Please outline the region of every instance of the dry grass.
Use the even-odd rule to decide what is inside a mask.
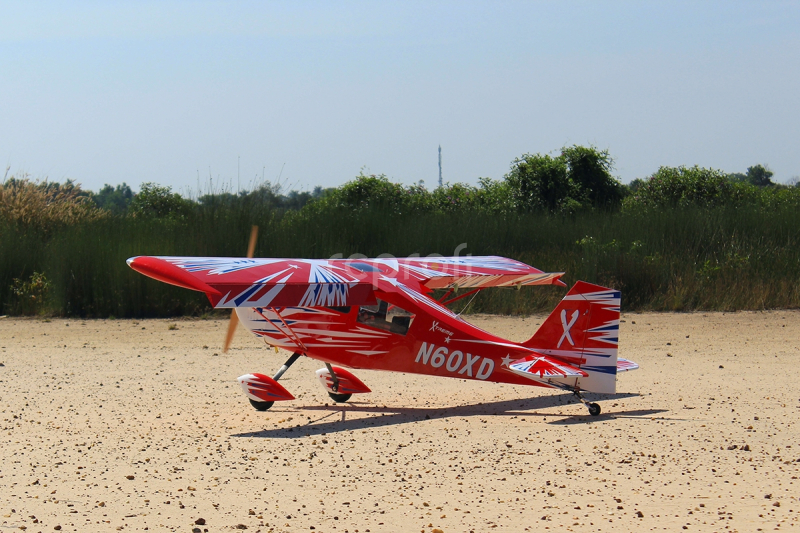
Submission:
[[[80,185],[70,182],[62,184],[36,180],[32,181],[27,175],[5,179],[0,185],[0,221],[19,226],[50,232],[57,228],[87,221],[97,220],[108,216],[107,212],[98,208],[85,191],[81,190]]]

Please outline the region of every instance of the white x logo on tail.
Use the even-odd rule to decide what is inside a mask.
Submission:
[[[563,331],[563,333],[558,342],[557,347],[559,349],[565,337],[573,347],[575,345],[573,340],[570,334],[571,329],[577,320],[579,315],[579,310],[575,310],[569,322],[567,322],[567,310],[562,308],[561,315],[561,320]]]

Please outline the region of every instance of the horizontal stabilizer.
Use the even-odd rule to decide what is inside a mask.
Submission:
[[[638,364],[632,361],[620,358],[618,358],[616,368],[618,373],[635,370],[639,368]]]
[[[540,378],[538,379],[551,378],[588,377],[587,373],[578,368],[552,358],[538,354],[532,354],[509,364],[509,369],[515,373],[530,378]]]

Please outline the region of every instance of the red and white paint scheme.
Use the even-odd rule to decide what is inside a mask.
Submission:
[[[578,281],[533,336],[522,344],[502,339],[465,321],[446,306],[486,288],[531,285],[562,285],[561,273],[547,273],[520,262],[500,257],[443,257],[388,259],[265,259],[138,256],[127,260],[132,269],[157,280],[205,293],[215,308],[234,308],[242,324],[267,344],[294,352],[274,377],[254,373],[239,377],[240,385],[256,410],[267,410],[274,402],[294,399],[277,381],[301,355],[326,363],[316,374],[335,402],[346,402],[352,394],[372,392],[354,374],[340,367],[401,372],[562,389],[575,393],[594,416],[600,413],[600,405],[584,401],[582,392],[615,393],[617,373],[639,368],[637,364],[617,357],[620,304],[620,291]],[[445,290],[442,298],[433,299],[435,289]]]

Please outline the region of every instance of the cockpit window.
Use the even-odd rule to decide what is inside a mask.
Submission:
[[[406,335],[415,315],[397,306],[378,299],[378,305],[361,306],[359,310],[357,321],[366,325],[403,335]]]
[[[337,312],[346,314],[350,313],[351,307],[349,306],[328,306],[327,309],[330,309]]]

